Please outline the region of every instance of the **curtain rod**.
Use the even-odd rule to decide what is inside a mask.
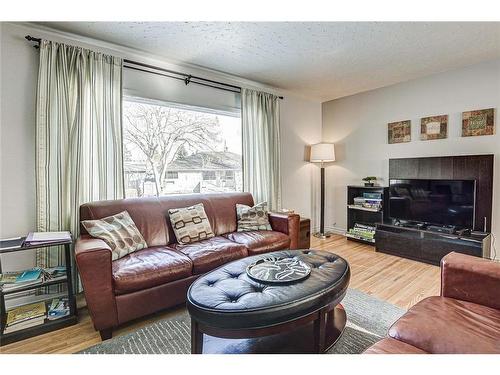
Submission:
[[[242,87],[225,83],[205,78],[184,73],[159,67],[127,59],[123,59],[124,64],[123,67],[129,69],[149,73],[183,81],[187,85],[191,83],[204,86],[226,91],[238,93],[241,93]],[[41,38],[36,38],[29,35],[24,37],[29,41],[38,43],[33,47],[38,48],[41,42]],[[279,99],[283,99],[283,96],[278,96]]]

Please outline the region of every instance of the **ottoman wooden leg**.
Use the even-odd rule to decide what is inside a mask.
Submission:
[[[194,354],[202,354],[203,350],[203,333],[199,330],[199,326],[197,322],[193,319],[191,319],[191,353]]]
[[[318,318],[314,322],[314,353],[323,353],[325,348],[325,342],[326,320],[326,311],[320,309]]]
[[[341,304],[338,304],[335,308],[331,310],[326,314],[325,343],[324,352],[328,351],[338,340],[342,334],[345,328],[347,320],[346,312]]]

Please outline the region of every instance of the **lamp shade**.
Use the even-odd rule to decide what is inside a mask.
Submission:
[[[331,162],[335,161],[335,155],[334,144],[330,143],[319,143],[311,146],[310,161],[313,162]]]

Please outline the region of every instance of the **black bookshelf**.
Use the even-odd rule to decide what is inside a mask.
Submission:
[[[388,197],[388,187],[374,186],[370,187],[366,186],[356,186],[352,185],[347,187],[347,231],[346,235],[348,240],[359,242],[366,244],[374,245],[376,240],[370,241],[365,239],[353,237],[349,235],[349,229],[354,228],[356,223],[371,226],[375,228],[377,223],[382,223],[387,219]],[[364,192],[377,193],[381,194],[382,204],[382,208],[379,210],[370,209],[361,207],[356,207],[354,204],[354,198],[359,197],[363,197]]]
[[[73,291],[70,249],[72,244],[72,240],[47,243],[35,245],[24,245],[24,237],[18,238],[19,246],[7,248],[0,248],[0,273],[2,273],[2,255],[9,253],[11,254],[26,251],[35,250],[41,248],[52,248],[60,246],[64,246],[66,272],[66,276],[52,280],[11,290],[4,291],[0,289],[0,346],[6,345],[11,343],[46,333],[76,324],[78,320],[76,305],[76,299]],[[49,287],[57,285],[66,285],[65,297],[67,294],[70,310],[69,315],[53,320],[45,319],[44,323],[36,326],[5,334],[4,331],[6,325],[7,313],[5,300],[8,295]],[[36,299],[36,302],[45,302],[47,311],[52,298],[61,298],[60,294],[55,295],[42,293],[40,299]],[[19,296],[20,299],[25,296]],[[27,302],[28,305],[33,302]],[[45,294],[46,298],[42,298]]]

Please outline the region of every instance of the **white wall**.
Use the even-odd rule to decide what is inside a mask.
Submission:
[[[493,213],[493,232],[500,240],[500,133],[497,115],[496,135],[461,138],[461,113],[468,110],[494,108],[500,109],[500,61],[491,61],[464,68],[435,75],[323,103],[323,140],[335,142],[338,160],[327,169],[327,225],[332,226],[335,221],[340,229],[346,229],[346,186],[350,184],[360,184],[362,176],[373,175],[379,177],[385,186],[388,182],[388,159],[393,158],[436,156],[446,155],[495,154]],[[425,116],[449,114],[448,138],[443,140],[419,141],[420,118]],[[412,142],[390,145],[387,141],[387,123],[407,119],[412,120]]]
[[[0,135],[0,238],[22,235],[35,228],[35,140],[34,115],[38,61],[38,51],[23,38],[27,34],[90,48],[122,57],[197,75],[251,88],[260,89],[285,96],[281,109],[283,200],[284,205],[306,216],[311,216],[312,166],[303,161],[305,143],[319,143],[321,136],[321,103],[301,98],[291,93],[226,74],[189,66],[184,66],[141,52],[103,42],[27,24],[0,23],[0,110],[1,114]],[[153,83],[151,76],[127,72],[124,76],[124,84],[127,94],[145,93],[144,88],[150,86],[153,98],[164,95],[163,99],[199,105],[213,105],[220,109],[239,106],[234,95],[193,85],[186,87],[183,83],[159,77]],[[26,259],[18,255],[1,258],[6,269],[30,266],[34,259],[26,253]]]
[[[34,123],[35,93],[38,64],[38,52],[27,43],[23,42],[24,35],[13,33],[11,29],[0,24],[0,140],[0,238],[22,235],[33,229],[35,225],[35,160]],[[18,255],[7,254],[2,257],[2,266],[7,269],[11,267],[16,268],[20,265],[32,266],[34,262],[33,254],[28,251]]]

